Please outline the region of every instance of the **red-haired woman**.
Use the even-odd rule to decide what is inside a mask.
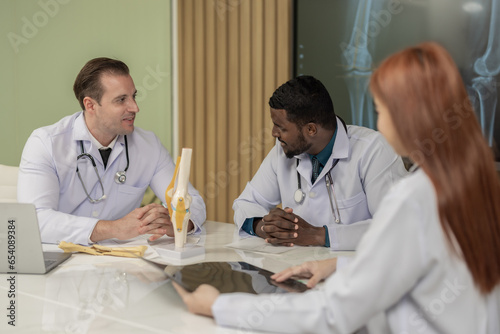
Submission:
[[[372,76],[370,86],[378,114],[378,129],[400,155],[410,157],[415,163],[413,173],[396,185],[384,199],[374,217],[370,228],[362,239],[353,260],[336,271],[337,259],[307,263],[286,270],[273,276],[278,282],[293,276],[309,278],[309,287],[328,277],[323,286],[301,294],[287,294],[279,298],[267,295],[223,294],[205,284],[191,294],[175,286],[192,312],[213,316],[219,325],[287,333],[352,333],[364,327],[371,333],[499,333],[500,294],[500,183],[494,165],[492,152],[484,140],[459,73],[450,55],[436,43],[426,43],[404,50],[386,59]]]

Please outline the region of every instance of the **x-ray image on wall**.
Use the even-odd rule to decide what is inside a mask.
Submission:
[[[299,0],[295,0],[295,54],[294,69],[295,75],[309,74],[318,78],[326,85],[333,99],[336,113],[345,119],[347,123],[365,126],[376,129],[376,116],[373,109],[373,102],[368,90],[368,82],[373,71],[380,62],[389,55],[406,47],[426,41],[436,41],[445,47],[453,57],[461,73],[486,139],[495,152],[497,161],[500,161],[498,145],[500,141],[500,115],[498,99],[500,91],[500,0]]]

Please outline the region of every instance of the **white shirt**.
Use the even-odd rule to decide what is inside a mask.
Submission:
[[[312,164],[308,153],[303,153],[291,159],[287,158],[279,142],[279,140],[264,160],[256,174],[233,204],[234,221],[240,230],[246,218],[262,217],[281,202],[283,207],[289,207],[312,226],[323,226],[327,224],[331,248],[335,250],[353,250],[368,227],[373,214],[377,209],[382,198],[393,184],[407,173],[401,159],[379,133],[370,129],[351,125],[347,127],[347,134],[341,121],[337,119],[337,133],[331,156],[314,184],[311,184]],[[301,187],[306,195],[302,204],[297,204],[294,199],[294,193],[298,189],[297,170],[301,179]],[[327,173],[331,170],[336,201],[330,199],[326,186]],[[331,207],[332,203],[337,214],[337,202],[342,223],[336,225]],[[338,158],[338,163],[332,170],[331,167]],[[242,231],[240,235],[249,235]],[[300,160],[298,168],[296,159]]]
[[[129,167],[126,174],[126,183],[118,184],[113,180],[116,173],[125,169],[127,162],[125,151],[124,136],[119,136],[114,146],[105,170],[97,147],[92,142],[81,111],[61,120],[55,124],[35,130],[28,139],[23,152],[20,165],[18,185],[18,202],[35,203],[40,226],[42,241],[46,243],[72,242],[80,244],[88,244],[89,238],[98,220],[115,220],[123,217],[134,209],[139,207],[148,185],[161,201],[165,203],[165,192],[172,178],[175,166],[168,152],[153,133],[136,127],[133,133],[127,136],[129,156]],[[76,172],[77,158],[81,153],[80,142],[83,142],[84,151],[93,156],[104,187],[106,198],[98,203],[91,203],[88,199]],[[92,198],[99,198],[102,194],[96,173],[90,161],[86,159],[78,159],[78,167],[84,183]],[[206,218],[205,203],[197,191],[189,184],[189,193],[192,197],[191,210],[191,218],[198,231]]]
[[[413,175],[402,180],[384,199],[374,217],[371,226],[360,242],[354,259],[327,279],[322,287],[302,294],[268,295],[224,294],[218,297],[212,308],[217,325],[285,333],[352,333],[365,326],[369,333],[396,333],[400,334],[421,333],[438,333],[469,334],[498,333],[498,319],[500,287],[487,297],[482,296],[476,287],[464,262],[451,252],[440,224],[433,184],[423,171],[417,171]]]

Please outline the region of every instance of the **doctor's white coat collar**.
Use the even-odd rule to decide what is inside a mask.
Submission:
[[[83,111],[82,110],[76,118],[74,124],[73,138],[76,142],[81,141],[86,142],[84,141],[89,141],[92,143],[92,147],[99,149],[105,147],[96,140],[92,135],[89,130],[86,124]],[[124,136],[117,135],[113,140],[107,147],[113,148],[117,141],[123,145],[124,145]]]

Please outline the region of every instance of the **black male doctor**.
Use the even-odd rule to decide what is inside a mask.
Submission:
[[[392,185],[407,173],[402,160],[378,132],[359,126],[347,126],[335,114],[331,97],[322,82],[310,76],[300,76],[285,83],[274,92],[269,102],[273,124],[272,135],[278,140],[242,193],[233,203],[234,219],[242,237],[249,234],[263,238],[270,244],[289,246],[297,245],[310,246],[324,246],[336,250],[353,250],[366,230],[381,200]]]

